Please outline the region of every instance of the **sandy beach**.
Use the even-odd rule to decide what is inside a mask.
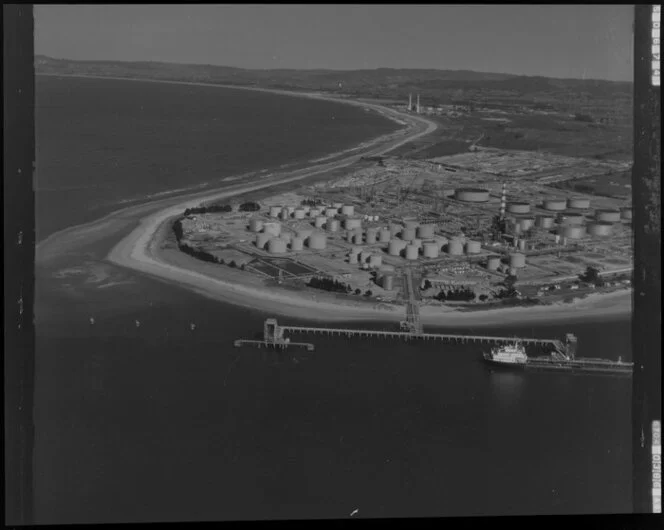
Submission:
[[[129,233],[111,249],[106,259],[110,263],[180,285],[213,299],[261,310],[282,318],[288,316],[312,320],[339,321],[357,320],[376,321],[399,321],[405,317],[405,308],[380,303],[354,302],[343,303],[326,293],[301,295],[282,289],[265,289],[224,278],[223,268],[218,267],[214,275],[205,273],[204,263],[191,259],[186,266],[168,259],[160,249],[159,235],[171,220],[188,208],[199,205],[203,201],[219,200],[233,196],[311,177],[353,164],[362,156],[374,156],[382,154],[434,131],[438,127],[435,123],[419,116],[407,115],[369,103],[340,99],[317,94],[286,93],[291,96],[323,99],[370,108],[400,123],[407,123],[407,128],[364,143],[356,148],[324,157],[320,163],[246,184],[239,183],[221,190],[215,190],[179,198],[162,199],[153,203],[123,209],[91,223],[71,228],[52,235],[37,246],[37,261],[45,261],[82,243],[108,236],[109,232],[131,229]],[[448,307],[425,306],[421,308],[422,323],[433,326],[487,325],[589,318],[626,316],[631,312],[631,291],[626,290],[607,294],[594,294],[572,303],[530,307],[516,307],[467,312]],[[269,92],[285,93],[277,90]]]

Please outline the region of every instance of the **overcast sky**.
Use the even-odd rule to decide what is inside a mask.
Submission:
[[[299,68],[356,69],[381,67],[455,69],[560,77],[632,80],[632,36],[633,6],[617,5],[507,5],[473,6],[436,5],[420,6],[378,5],[93,5],[35,5],[35,53],[58,58],[139,61],[145,60],[234,66],[246,68]]]

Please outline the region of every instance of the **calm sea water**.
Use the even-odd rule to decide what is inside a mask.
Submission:
[[[103,264],[101,260],[114,241],[112,237],[69,254],[52,269],[38,268],[35,486],[37,523],[51,523],[293,518],[345,518],[356,508],[360,517],[630,512],[631,508],[631,380],[612,377],[490,372],[480,361],[481,347],[315,338],[316,352],[291,352],[283,356],[261,350],[232,348],[232,340],[260,333],[265,314],[214,302],[175,286]],[[488,332],[554,337],[576,332],[583,355],[630,358],[630,324],[625,320],[493,329]],[[119,110],[108,109],[96,121],[98,127],[124,113],[125,100],[119,99]],[[77,150],[61,152],[62,163],[71,168],[86,154]],[[163,96],[160,103],[169,108],[190,104]],[[139,83],[112,82],[113,91],[128,90]],[[151,192],[150,186],[137,183],[128,195]],[[56,217],[63,205],[51,194],[53,212]],[[129,167],[135,147],[127,144],[125,156]],[[51,141],[42,132],[40,150]],[[245,128],[246,146],[254,132]],[[64,126],[56,123],[47,127],[54,132]],[[85,146],[95,145],[94,131]],[[78,113],[76,99],[67,103]],[[156,84],[140,90],[162,90]]]

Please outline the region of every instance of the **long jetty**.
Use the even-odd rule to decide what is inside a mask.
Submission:
[[[333,336],[387,338],[396,338],[410,340],[439,340],[445,342],[468,343],[512,343],[517,339],[513,337],[455,334],[423,333],[415,333],[403,331],[393,331],[319,327],[278,325],[278,335],[301,333],[320,334]],[[517,338],[521,343],[539,346],[550,346],[557,350],[564,350],[564,345],[561,340],[555,339]]]

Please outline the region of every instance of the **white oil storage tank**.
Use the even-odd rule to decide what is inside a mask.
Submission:
[[[416,229],[414,228],[409,228],[407,227],[402,230],[401,235],[401,239],[404,241],[412,241],[416,236]]]
[[[294,212],[294,218],[300,220],[305,218],[306,214],[304,208],[296,208]]]
[[[311,218],[315,218],[321,215],[321,208],[318,207],[314,207],[309,210],[309,215]]]
[[[369,258],[369,266],[373,268],[377,268],[381,266],[382,264],[382,256],[376,254],[372,254]]]
[[[509,264],[510,268],[514,268],[515,269],[524,267],[526,263],[526,258],[524,254],[518,253],[514,253],[509,255]]]
[[[452,240],[448,242],[447,246],[447,250],[448,254],[453,255],[462,255],[464,247],[462,242],[459,240]]]
[[[406,245],[406,242],[398,239],[391,239],[388,245],[388,254],[392,256],[400,256],[402,252]]]
[[[501,257],[499,256],[490,256],[487,260],[487,268],[488,270],[497,271],[501,264]]]
[[[389,229],[381,229],[379,232],[379,241],[383,243],[389,242],[390,238],[391,238],[391,234]]]
[[[361,245],[363,242],[363,233],[360,231],[354,231],[353,234],[352,243],[356,244],[357,245]]]
[[[269,215],[272,217],[278,217],[281,212],[282,208],[281,206],[271,206],[269,211]]]
[[[372,244],[376,243],[377,237],[377,230],[371,228],[366,230],[366,243],[368,244]]]
[[[417,247],[420,248],[422,247],[422,240],[418,238],[414,239],[413,239],[411,243],[412,244]]]
[[[359,254],[351,252],[348,255],[350,265],[351,264],[357,264],[358,262],[358,258]]]
[[[325,213],[326,217],[334,217],[338,212],[336,208],[332,207],[328,207],[327,209],[326,207]]]
[[[324,226],[327,221],[327,217],[323,216],[318,216],[315,218],[314,225],[317,228],[321,228]]]
[[[410,260],[414,260],[418,259],[419,253],[419,249],[417,246],[410,244],[411,245],[407,245],[405,251],[405,255],[406,259]]]
[[[342,205],[341,208],[341,214],[345,215],[346,216],[353,216],[354,214],[354,206],[352,205]]]
[[[526,202],[516,201],[508,203],[506,209],[508,213],[517,214],[526,214],[530,212],[530,204]]]
[[[251,232],[259,232],[262,230],[263,226],[263,222],[261,219],[253,218],[251,218],[249,224],[249,228]]]
[[[336,202],[334,204],[333,202],[332,208],[333,206],[338,213],[344,204],[340,202]]]
[[[278,238],[271,238],[268,243],[268,251],[272,254],[281,254],[286,252],[287,248],[287,244],[285,240]]]
[[[439,257],[440,248],[437,242],[433,241],[425,241],[422,246],[423,252],[423,256],[426,258],[435,258]]]
[[[279,216],[281,219],[286,220],[290,218],[290,214],[288,210],[288,208],[284,207],[284,209],[283,207]]]
[[[298,236],[292,238],[290,245],[292,251],[299,251],[303,250],[304,246],[304,240],[300,237],[296,237]]]
[[[352,230],[356,229],[361,228],[362,224],[362,220],[359,218],[349,217],[344,220],[344,228],[348,230]]]
[[[480,242],[476,241],[468,240],[466,243],[466,253],[469,254],[476,254],[481,252],[481,246]]]
[[[269,240],[273,237],[275,237],[271,234],[267,233],[259,233],[256,237],[256,247],[262,250],[266,248],[265,247]]]
[[[555,218],[551,216],[543,215],[539,215],[537,219],[536,223],[539,228],[545,229],[549,229],[553,227],[555,222]]]
[[[326,225],[326,229],[331,232],[337,232],[339,229],[339,221],[336,219],[331,219],[327,221]]]
[[[282,233],[279,237],[288,243],[290,243],[291,240],[293,236],[291,233],[287,232],[282,232]]]
[[[395,223],[391,223],[389,227],[390,232],[392,236],[395,236],[400,234],[403,228],[401,225]]]
[[[568,207],[574,209],[590,209],[590,199],[581,197],[573,197],[568,200]]]
[[[393,290],[394,286],[394,275],[392,274],[385,274],[382,279],[382,288],[389,291]]]
[[[586,234],[586,227],[582,225],[573,225],[571,226],[566,226],[562,227],[561,235],[562,235],[564,240],[566,238],[569,239],[578,239],[583,238]]]
[[[490,195],[489,190],[485,189],[477,188],[461,188],[456,190],[455,191],[454,196],[456,200],[467,202],[479,203],[488,202]]]
[[[563,198],[551,198],[543,200],[543,209],[551,211],[564,211],[567,207],[567,200]]]
[[[432,224],[424,224],[417,227],[417,237],[423,239],[430,239],[434,237],[434,232],[435,226]]]
[[[404,225],[406,229],[417,229],[418,225],[419,227],[419,222],[415,220],[404,220]]]
[[[523,217],[525,218],[520,218],[518,221],[518,227],[519,225],[521,232],[526,231],[531,229],[534,225],[535,219],[531,217]]]
[[[613,224],[609,222],[602,221],[598,221],[589,224],[587,228],[588,234],[592,236],[599,237],[606,237],[611,235],[613,230]]]
[[[602,209],[595,212],[597,221],[612,222],[619,222],[621,219],[621,213],[619,210],[607,209]]]
[[[312,249],[319,250],[325,249],[327,240],[325,233],[315,232],[309,237],[308,242],[308,247]]]

